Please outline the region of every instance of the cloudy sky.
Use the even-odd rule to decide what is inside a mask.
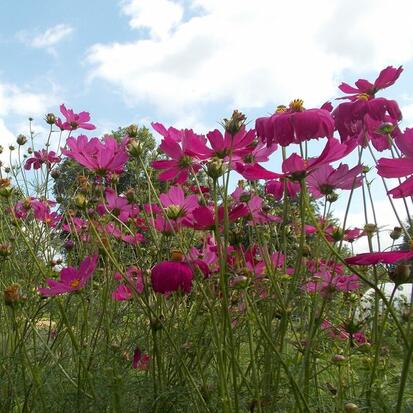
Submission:
[[[340,95],[337,86],[342,81],[353,82],[360,77],[374,80],[380,70],[389,65],[403,65],[405,69],[399,81],[387,94],[399,100],[406,124],[413,122],[413,3],[409,0],[297,0],[293,2],[274,0],[94,0],[82,1],[20,0],[15,2],[0,1],[0,144],[7,147],[18,133],[27,133],[27,117],[33,116],[35,132],[43,132],[42,116],[48,112],[58,112],[58,105],[64,103],[76,111],[89,110],[100,134],[131,122],[148,125],[152,120],[203,131],[217,127],[217,122],[237,108],[247,114],[249,120],[271,113],[275,106],[299,97],[304,99],[306,108],[319,105]],[[377,201],[380,212],[386,211],[386,225],[392,225],[388,202],[381,193]],[[360,208],[359,204],[353,212],[355,220]]]

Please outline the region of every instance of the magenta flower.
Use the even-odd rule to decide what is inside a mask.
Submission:
[[[126,280],[127,278],[127,283],[119,285],[112,294],[112,298],[117,301],[125,301],[131,299],[135,290],[135,294],[141,294],[144,289],[144,284],[142,271],[136,267],[132,266],[127,269],[125,275]],[[115,275],[115,279],[119,280],[123,280],[124,277],[121,274],[117,273]]]
[[[132,368],[137,369],[144,370],[148,370],[149,368],[150,356],[147,354],[142,352],[139,347],[136,347],[134,351],[133,361]]]
[[[360,79],[355,82],[356,87],[353,87],[348,84],[343,82],[339,87],[342,92],[350,94],[344,98],[354,101],[360,100],[360,95],[366,95],[369,97],[373,98],[378,91],[386,88],[394,84],[399,77],[403,70],[402,65],[397,69],[391,66],[389,66],[382,70],[377,78],[373,84],[368,81],[364,79]]]
[[[382,252],[362,253],[352,257],[346,258],[345,260],[347,264],[356,265],[371,265],[380,263],[387,264],[392,264],[402,260],[410,260],[413,256],[413,251],[392,251],[388,252]]]
[[[406,157],[394,159],[384,158],[379,159],[377,165],[378,174],[385,178],[398,178],[413,174],[413,128],[407,128],[404,133],[396,137],[396,144]],[[399,198],[413,195],[413,176],[410,176],[398,186],[387,192],[395,198]]]
[[[369,138],[372,138],[374,146],[379,150],[387,149],[390,145],[386,142],[385,137],[379,137],[377,132],[381,129],[381,124],[387,122],[395,124],[401,119],[401,112],[396,101],[383,98],[376,98],[375,95],[377,91],[388,87],[395,83],[403,69],[400,67],[397,69],[389,66],[380,73],[374,84],[364,79],[359,79],[356,83],[356,88],[343,82],[339,87],[342,92],[351,94],[338,99],[348,99],[350,102],[341,103],[332,113],[335,121],[335,125],[340,135],[342,142],[352,139],[356,139],[363,147],[367,146]]]
[[[206,206],[202,206],[195,209],[192,214],[193,222],[185,224],[188,226],[198,230],[210,230],[215,228],[215,221],[214,208]],[[243,203],[233,207],[229,207],[228,214],[228,218],[230,222],[232,222],[239,218],[246,216],[250,213],[246,205]],[[224,219],[224,207],[220,206],[218,209],[218,224],[222,226]]]
[[[34,156],[28,159],[27,160],[23,169],[30,170],[32,166],[35,170],[39,169],[44,163],[46,166],[50,170],[53,164],[60,162],[61,158],[57,156],[55,152],[53,151],[48,152],[47,150],[43,149],[40,151],[34,151]]]
[[[60,280],[48,279],[47,282],[49,288],[38,288],[39,293],[46,297],[54,296],[70,292],[77,291],[83,288],[94,272],[98,259],[97,255],[86,258],[80,263],[79,269],[70,266],[62,269],[60,272]]]
[[[105,191],[106,204],[99,204],[96,209],[101,216],[108,212],[109,212],[116,216],[119,220],[123,222],[127,222],[129,218],[134,216],[138,213],[138,209],[129,203],[125,197],[119,196],[116,193],[112,188],[106,188]]]
[[[333,276],[329,271],[322,271],[314,274],[312,280],[306,283],[302,288],[309,293],[313,293],[317,292],[326,293],[334,291],[349,292],[356,290],[360,287],[358,277],[355,275],[348,276],[344,275]]]
[[[87,112],[80,112],[79,114],[75,114],[72,109],[67,109],[63,103],[60,107],[61,114],[67,119],[63,122],[59,117],[56,121],[56,125],[62,130],[66,130],[71,131],[78,129],[94,130],[96,128],[95,125],[88,123],[90,119],[90,114]]]
[[[356,147],[357,143],[352,141],[341,143],[335,138],[329,138],[327,143],[319,157],[306,160],[294,153],[282,163],[282,169],[286,176],[290,176],[294,180],[300,180],[313,171],[325,164],[327,164],[341,159],[350,153]]]
[[[362,176],[360,176],[363,169],[363,165],[358,165],[351,169],[349,169],[348,165],[342,164],[336,169],[329,165],[325,164],[315,170],[307,177],[306,182],[313,197],[317,199],[330,194],[336,189],[350,189],[359,187],[362,183]]]
[[[254,147],[250,145],[254,142],[255,136],[255,130],[246,131],[245,127],[242,127],[234,136],[226,130],[224,135],[217,129],[208,133],[207,137],[212,148],[211,155],[212,156],[222,159],[228,159],[229,157],[233,160],[239,159],[241,157],[245,156],[253,151]]]
[[[166,210],[166,214],[169,219],[182,221],[182,218],[188,217],[193,210],[199,206],[198,199],[197,195],[189,195],[186,198],[183,189],[177,186],[174,186],[169,189],[168,193],[164,194],[160,194],[159,198],[161,202],[162,206]]]
[[[334,128],[334,121],[329,111],[325,109],[304,109],[302,100],[296,99],[290,103],[289,108],[281,106],[277,109],[276,113],[269,117],[260,118],[256,120],[256,128],[258,136],[270,146],[273,142],[278,143],[282,146],[287,146],[292,143],[299,143],[307,140],[325,137],[329,138],[333,136]]]
[[[154,291],[158,293],[165,294],[180,291],[187,293],[191,292],[192,286],[193,272],[190,266],[184,262],[170,261],[164,261],[157,264],[152,268],[151,275],[152,286]]]
[[[184,183],[192,172],[196,173],[201,167],[199,161],[203,159],[207,159],[210,155],[211,151],[206,145],[206,140],[203,136],[195,134],[192,130],[182,130],[177,136],[175,128],[172,135],[160,124],[151,124],[157,131],[161,130],[165,137],[162,141],[159,147],[165,154],[172,159],[160,160],[152,162],[152,167],[162,171],[159,175],[159,179],[163,181],[173,181],[178,184]]]
[[[265,188],[266,194],[270,194],[274,197],[276,201],[280,201],[283,197],[285,195],[290,198],[293,199],[297,198],[297,196],[301,189],[301,187],[299,183],[291,181],[286,178],[282,178],[279,180],[272,180],[267,182]]]
[[[57,212],[52,212],[50,209],[50,205],[48,201],[33,199],[30,204],[33,211],[33,214],[36,220],[40,221],[53,228],[57,225],[61,218]]]
[[[66,143],[69,149],[62,149],[62,153],[70,158],[74,159],[80,164],[88,169],[93,171],[97,174],[102,176],[110,172],[120,174],[123,170],[128,158],[126,150],[127,139],[125,139],[119,144],[114,137],[106,136],[102,142],[97,138],[93,138],[89,141],[85,135],[81,135],[76,139],[70,136],[67,140]]]

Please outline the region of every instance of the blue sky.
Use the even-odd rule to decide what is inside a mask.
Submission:
[[[0,144],[7,147],[18,133],[27,133],[27,118],[32,115],[36,132],[44,132],[43,115],[50,111],[57,113],[61,102],[76,111],[89,110],[100,134],[131,123],[148,124],[152,121],[158,121],[203,132],[218,126],[218,121],[237,108],[245,112],[250,120],[270,114],[277,105],[298,97],[304,98],[306,107],[317,106],[340,95],[337,85],[343,81],[352,83],[360,77],[374,80],[380,70],[389,65],[405,67],[399,82],[385,93],[398,100],[403,111],[406,125],[413,124],[413,27],[410,22],[413,6],[409,0],[396,0],[391,3],[384,0],[321,0],[288,2],[275,0],[198,0],[50,1],[19,0],[15,2],[0,1],[0,52],[2,56],[0,67]],[[377,190],[380,211],[389,208],[382,191]],[[275,161],[269,168],[280,170]],[[394,222],[387,219],[388,226]]]

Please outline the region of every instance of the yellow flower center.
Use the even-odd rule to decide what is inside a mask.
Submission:
[[[70,287],[74,289],[78,287],[79,287],[80,283],[80,279],[75,279],[70,282]]]
[[[298,112],[304,111],[304,106],[303,108],[304,101],[301,99],[294,99],[294,100],[290,102],[289,107],[291,111]]]
[[[366,93],[361,93],[357,95],[357,99],[360,100],[368,101],[369,99],[369,95]]]
[[[278,105],[276,108],[275,113],[282,113],[286,112],[287,108],[285,105]]]

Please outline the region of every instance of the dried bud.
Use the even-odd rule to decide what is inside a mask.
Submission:
[[[11,170],[10,167],[5,167],[4,170],[6,173],[10,173]]]
[[[374,224],[366,224],[364,227],[364,231],[370,238],[376,231],[377,233],[377,226]]]
[[[232,115],[230,119],[226,119],[226,117],[223,121],[223,125],[226,131],[232,135],[233,136],[238,132],[239,132],[244,125],[245,125],[246,117],[245,115],[237,110],[234,110]]]
[[[25,135],[21,134],[20,133],[17,137],[16,142],[21,146],[27,143],[27,137]]]
[[[4,289],[4,300],[5,304],[9,306],[13,306],[21,300],[21,292],[20,290],[21,288],[19,284],[16,283],[9,286]]]
[[[52,113],[48,113],[45,118],[46,123],[50,125],[54,125],[56,121],[56,116]]]
[[[391,239],[396,240],[400,238],[402,234],[402,228],[396,226],[390,234]]]
[[[16,148],[12,145],[10,145],[9,148],[10,151],[14,151],[15,149]]]
[[[7,257],[11,255],[11,245],[8,243],[1,243],[0,246],[0,257]]]
[[[396,285],[400,285],[406,283],[408,283],[411,278],[411,265],[409,264],[398,264],[394,269],[389,271],[388,273],[389,277]]]
[[[55,179],[59,178],[61,174],[59,170],[57,169],[53,169],[51,172],[51,176],[54,180]]]
[[[184,257],[183,253],[180,250],[174,249],[170,251],[171,260],[174,261],[180,262],[182,261]]]
[[[126,200],[127,199],[129,203],[135,203],[136,201],[135,190],[132,188],[130,188],[125,191]]]
[[[30,146],[28,149],[27,147],[27,152],[29,155],[33,153],[33,150]]]

